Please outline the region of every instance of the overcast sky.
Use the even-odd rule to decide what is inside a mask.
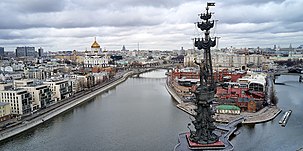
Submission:
[[[130,50],[137,49],[138,43],[141,49],[149,49],[172,50],[179,49],[183,46],[186,49],[192,48],[192,38],[200,36],[201,32],[196,28],[194,22],[199,21],[198,14],[204,11],[205,7],[207,1],[201,0],[47,0],[0,0],[0,47],[5,47],[5,50],[12,51],[18,46],[26,46],[43,47],[46,51],[65,50],[89,50],[95,36],[103,49],[114,50],[121,50],[123,44]],[[219,20],[217,25],[211,33],[213,35],[221,37],[219,41],[219,48],[228,47],[271,47],[275,44],[282,47],[287,47],[291,44],[296,47],[303,43],[303,0],[216,0],[216,7],[211,7],[211,11],[215,12],[213,19]]]

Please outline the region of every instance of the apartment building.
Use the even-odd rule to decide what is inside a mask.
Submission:
[[[0,102],[0,122],[3,121],[7,120],[11,118],[11,108],[9,103],[5,102]]]
[[[45,108],[53,103],[53,102],[51,98],[52,93],[49,87],[41,82],[34,82],[34,80],[22,79],[24,80],[14,80],[13,84],[15,88],[21,88],[26,90],[30,93],[31,93],[33,99],[32,100],[32,110],[35,111],[41,108]]]
[[[63,99],[65,99],[71,96],[72,92],[72,84],[69,80],[57,79],[52,79],[42,83],[49,86],[49,87],[52,92],[52,100],[56,101],[55,102],[55,103]]]
[[[11,86],[7,86],[12,84],[3,84],[6,86],[0,86],[0,102],[5,102],[10,104],[11,109],[11,113],[14,115],[19,115],[30,114],[32,110],[32,95],[24,89],[18,88],[12,88]],[[2,83],[1,85],[3,85]]]

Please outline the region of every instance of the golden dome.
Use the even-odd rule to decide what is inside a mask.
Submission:
[[[91,46],[91,48],[100,48],[100,46],[96,40],[96,37],[95,40]]]

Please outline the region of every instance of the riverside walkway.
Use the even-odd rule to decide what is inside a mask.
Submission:
[[[269,106],[271,107],[266,107],[255,113],[243,112],[240,113],[240,115],[222,114],[216,114],[214,117],[214,118],[216,121],[217,122],[227,123],[233,120],[242,116],[246,118],[246,120],[242,122],[244,123],[242,124],[255,124],[269,121],[275,118],[282,110],[280,109],[276,106]]]

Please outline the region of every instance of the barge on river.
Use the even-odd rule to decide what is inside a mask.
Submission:
[[[292,110],[290,110],[286,112],[285,113],[281,119],[280,118],[279,124],[281,124],[281,126],[285,127],[292,112]]]

